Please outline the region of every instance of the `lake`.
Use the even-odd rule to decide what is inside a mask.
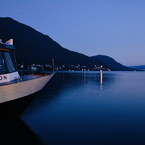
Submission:
[[[43,90],[39,92],[25,111],[21,116],[20,120],[16,121],[10,125],[6,125],[11,127],[16,128],[15,137],[19,134],[20,139],[23,140],[23,139],[32,145],[34,143],[48,145],[145,145],[145,72],[91,72],[57,72],[50,82],[45,86]]]

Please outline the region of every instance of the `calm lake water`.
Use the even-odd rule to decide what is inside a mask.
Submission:
[[[19,132],[23,132],[25,140],[31,140],[32,137],[38,145],[38,141],[45,145],[145,145],[145,72],[74,72],[62,72],[60,73],[56,73],[52,79],[45,87],[42,91],[38,93],[31,103],[22,115],[20,121],[23,127]],[[32,135],[26,136],[26,135],[28,131]],[[12,126],[16,125],[15,122]]]

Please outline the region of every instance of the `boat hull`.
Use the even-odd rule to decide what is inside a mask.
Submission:
[[[31,101],[32,99],[38,91],[40,91],[53,76],[55,74],[50,74],[48,75],[47,75],[40,77],[34,79],[34,78],[29,80],[20,82],[7,85],[1,86],[0,87],[0,120],[4,120],[16,117],[18,117],[24,110]]]
[[[4,122],[10,120],[16,119],[17,118],[23,113],[26,108],[30,103],[33,98],[36,94],[37,93],[35,93],[15,100],[14,100],[3,103],[0,104],[0,122]]]

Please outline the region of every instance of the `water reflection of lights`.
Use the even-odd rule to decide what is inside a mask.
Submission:
[[[84,71],[84,76],[83,77],[85,83],[86,80],[86,73]]]
[[[100,90],[102,90],[103,78],[103,74],[101,69],[100,71]]]

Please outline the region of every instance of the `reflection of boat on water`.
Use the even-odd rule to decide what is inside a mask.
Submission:
[[[16,64],[14,52],[15,49],[12,42],[12,39],[11,39],[5,43],[0,42],[0,118],[11,117],[20,115],[27,105],[28,103],[31,99],[33,95],[34,94],[42,89],[46,84],[52,77],[54,74],[55,73],[43,74],[29,75],[27,78],[25,75],[25,80],[22,80],[20,76],[19,75]]]
[[[25,123],[26,122],[22,122],[24,121],[20,119],[22,118],[17,118],[15,119],[3,122],[0,123],[0,140],[1,138],[0,143],[2,145],[8,145],[12,144],[17,145],[44,145],[43,143],[32,131]]]

